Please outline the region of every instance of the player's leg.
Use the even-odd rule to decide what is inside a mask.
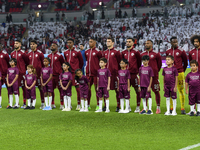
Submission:
[[[80,99],[81,101],[80,94],[80,90],[79,85],[76,85],[75,88],[76,88],[77,96],[77,109],[75,110],[80,110]]]
[[[34,88],[33,87],[30,91],[30,93],[32,101],[32,107],[30,108],[31,110],[35,109],[36,103],[36,89]]]
[[[178,87],[177,85],[179,93],[179,97],[181,105],[181,114],[186,114],[185,111],[184,104],[185,106],[185,101],[184,86],[184,82],[185,84],[184,77],[184,72],[180,73],[178,73]]]
[[[169,88],[165,87],[164,90],[165,94],[164,92],[164,97],[166,97],[166,106],[167,110],[164,115],[171,115],[170,110],[170,97],[171,97]]]
[[[56,83],[57,85],[56,80],[56,78],[57,77],[53,76],[52,81],[53,87],[52,96],[52,100],[51,107],[52,109],[56,108],[54,100],[55,96],[54,90],[56,89]]]
[[[196,93],[192,93],[189,91],[190,93],[189,94],[189,98],[190,112],[190,116],[194,116],[195,107],[194,109],[195,106],[195,103]]]
[[[89,76],[86,77],[88,78],[90,82],[90,86],[88,92],[88,103],[90,106],[91,94],[91,87],[93,84],[93,77]]]
[[[147,107],[146,100],[146,94],[147,88],[143,87],[141,87],[140,97],[141,97],[143,105],[143,108],[141,112],[139,113],[142,114],[146,114]]]
[[[119,85],[119,92],[120,106],[120,111],[119,109],[118,113],[124,113],[124,90],[122,85]]]
[[[97,85],[95,81],[95,78],[94,81],[94,85],[95,91],[97,94]],[[99,105],[99,98],[96,94],[97,104],[98,107]]]
[[[147,91],[147,88],[146,90],[146,99],[148,99],[149,107],[149,108],[146,114],[148,115],[152,115],[153,114],[152,107],[152,102],[151,93]]]
[[[99,88],[97,92],[96,93],[96,94],[99,99],[99,109],[95,111],[96,113],[101,112],[102,112],[103,96],[103,88]]]
[[[200,116],[200,93],[198,91],[196,98],[197,107],[197,111],[196,116]]]
[[[131,74],[131,85],[134,89],[136,93],[137,106],[135,111],[133,112],[138,113],[140,112],[140,103],[141,99],[140,96],[140,92],[138,92],[138,76],[135,74]]]
[[[171,89],[171,97],[173,101],[173,109],[172,114],[173,116],[177,115],[176,111],[177,101],[176,102],[177,97],[177,93],[173,91],[175,90],[173,89]]]
[[[9,106],[8,104],[7,109],[11,109],[13,105],[13,87],[8,87],[9,101]]]
[[[128,92],[127,86],[124,86],[124,94],[126,105],[124,113],[129,113],[130,111],[129,112],[130,104],[130,92]]]
[[[57,86],[59,91],[60,97],[60,109],[63,110],[64,108],[64,104],[62,92],[62,88],[60,84],[59,76],[57,76],[56,81]]]
[[[116,99],[117,103],[116,112],[119,112],[120,108],[120,104],[119,91],[117,91],[118,82],[117,84],[118,80],[117,82],[117,76],[113,76],[115,75],[111,76],[110,89],[111,90],[115,90],[116,95]]]

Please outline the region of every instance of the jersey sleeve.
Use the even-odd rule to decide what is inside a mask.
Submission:
[[[189,56],[188,57],[190,62],[192,59],[191,52],[189,52]]]
[[[62,80],[62,72],[59,76],[59,80]]]
[[[84,64],[83,59],[81,52],[78,52],[78,56],[77,54],[79,62],[79,68],[81,69],[82,68]]]
[[[150,77],[153,77],[154,75],[152,68],[150,68]]]
[[[111,73],[109,69],[107,69],[108,78],[109,77],[111,77]]]
[[[19,69],[17,67],[16,71],[16,75],[19,75]]]
[[[89,83],[90,82],[88,78],[86,77],[85,76],[86,83]]]
[[[189,83],[189,73],[186,77],[185,82],[188,83]]]
[[[37,78],[35,74],[34,76],[34,80],[35,82]]]
[[[22,54],[23,58],[23,59],[26,65],[29,65],[29,58],[27,54],[25,53]]]
[[[161,56],[158,52],[157,54],[157,59],[158,71],[159,72],[162,66],[162,61]]]
[[[141,56],[138,50],[136,53],[137,63],[137,65],[138,71],[141,66]]]
[[[70,80],[72,80],[72,74],[70,72],[69,79]]]
[[[116,53],[116,57],[118,65],[118,70],[120,70],[120,63],[122,56],[121,58],[121,54],[118,50]]]
[[[141,66],[139,69],[139,76],[141,76]]]
[[[127,79],[131,79],[129,70],[127,70]]]
[[[59,60],[61,65],[62,67],[62,65],[65,61],[63,55],[60,55],[60,59]]]
[[[10,66],[9,62],[10,58],[9,55],[6,53],[5,55],[5,59],[9,69]]]
[[[178,71],[175,67],[174,72],[175,76],[178,76]]]
[[[44,67],[43,61],[44,59],[44,54],[42,53],[40,53],[40,59],[42,67]]]
[[[165,75],[165,69],[164,67],[162,74],[164,77]]]
[[[2,77],[1,71],[0,73],[0,77]]]
[[[54,69],[50,68],[50,74],[53,74],[53,70]]]
[[[186,52],[184,50],[182,53],[182,61],[184,65],[183,67],[184,71],[184,73],[187,68],[188,63],[187,58]]]
[[[25,79],[27,82],[27,75],[25,75]]]
[[[98,56],[99,61],[101,57],[102,59],[102,55],[101,51],[99,51],[97,56]]]

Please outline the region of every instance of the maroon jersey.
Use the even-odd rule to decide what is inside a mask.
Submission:
[[[175,79],[177,75],[178,77],[178,72],[176,68],[177,67],[172,66],[171,68],[165,67],[163,70],[162,76],[163,74],[164,78],[164,82],[165,80],[164,86],[173,87],[175,86]]]
[[[141,52],[141,57],[145,55],[148,55],[150,59],[149,61],[149,65],[152,69],[154,74],[154,77],[158,77],[158,74],[161,68],[162,64],[162,60],[160,54],[152,50],[150,51],[146,51],[142,53]]]
[[[198,72],[194,73],[190,72],[186,77],[185,82],[188,83],[189,87],[189,93],[194,93],[199,92],[200,88],[200,73]]]
[[[105,51],[104,51],[103,55],[107,60],[107,67],[110,71],[113,76],[119,75],[118,74],[118,70],[120,70],[120,66],[119,64],[121,60],[121,55],[119,51],[113,48],[112,49],[108,49]]]
[[[36,81],[36,79],[37,79],[35,74],[27,74],[25,78],[26,82],[27,82],[27,86],[31,87],[30,86],[34,83],[32,82]],[[33,88],[35,87],[34,85]]]
[[[63,85],[66,86],[71,79],[72,81],[72,76],[71,72],[63,72],[65,73],[61,73],[59,79],[62,80]]]
[[[174,65],[177,69],[179,73],[181,72],[185,72],[185,71],[187,68],[188,63],[187,58],[186,52],[181,48],[179,47],[175,49],[171,49],[173,48],[167,50],[166,52],[166,56],[170,55],[174,56]]]
[[[32,65],[34,65],[32,66],[36,69],[37,75],[38,79],[39,78],[41,74],[41,69],[44,67],[43,62],[44,57],[43,53],[39,50],[35,50],[37,51],[32,51],[28,53],[29,59],[29,64]]]
[[[9,62],[9,58],[10,60],[8,53],[5,51],[0,51],[0,71],[2,75],[2,76],[6,76],[8,68],[10,67]]]
[[[62,72],[62,64],[64,63],[64,59],[62,55],[57,51],[54,53],[52,53],[47,56],[51,59],[51,64],[50,65],[53,70],[53,75],[55,76],[59,76]]]
[[[129,63],[127,67],[127,68],[131,74],[137,74],[139,73],[139,69],[141,66],[141,57],[139,51],[133,48],[129,50],[126,50],[122,51],[121,55],[123,56],[121,57],[127,59]]]
[[[14,79],[15,79],[16,75],[19,75],[19,69],[16,67],[12,67],[14,68],[8,68],[8,70],[7,71],[9,84],[11,84]],[[17,80],[16,82],[18,82]]]
[[[83,59],[82,55],[80,51],[74,48],[71,50],[69,49],[64,52],[65,61],[69,63],[70,64],[72,73],[74,73],[76,69],[80,68],[80,70],[83,66]]]
[[[53,76],[53,71],[51,67],[50,66],[48,67],[42,68],[41,74],[42,74],[43,83],[45,83],[49,78],[52,73]],[[49,81],[52,82],[52,79]]]
[[[139,70],[140,82],[140,86],[143,87],[149,87],[150,81],[150,77],[153,77],[154,75],[152,68],[149,66],[146,67],[142,66],[141,66]]]
[[[76,81],[79,83],[80,91],[88,91],[89,88],[88,85],[89,80],[88,79],[86,76],[82,75],[82,77]]]
[[[102,56],[102,54],[100,50],[95,47],[96,48],[86,50],[85,53],[85,55],[87,63],[86,68],[86,72],[87,76],[95,76],[95,77],[97,76],[97,72],[100,67],[99,66],[99,61]]]
[[[127,70],[120,70],[118,71],[118,75],[119,85],[127,85],[128,87],[128,79],[130,79],[130,74],[129,70],[125,69]]]
[[[190,51],[189,54],[189,61],[194,60],[196,60],[200,66],[200,49],[194,49]],[[198,71],[200,72],[200,67],[198,67]]]
[[[97,76],[99,79],[98,87],[106,87],[107,89],[108,83],[108,77],[111,77],[111,73],[110,73],[109,69],[105,68],[103,69],[99,69],[98,72]]]
[[[26,74],[26,67],[29,63],[29,59],[27,55],[24,51],[20,50],[16,51],[13,51],[11,54],[11,58],[15,58],[17,61],[17,67],[19,70],[19,74]]]

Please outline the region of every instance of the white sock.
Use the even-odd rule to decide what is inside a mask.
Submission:
[[[197,104],[197,111],[200,112],[200,104]]]
[[[9,95],[10,106],[12,107],[13,103],[13,95]]]
[[[85,104],[85,109],[88,109],[88,101],[86,99]]]
[[[129,99],[125,99],[126,103],[126,110],[129,110]]]
[[[83,110],[84,108],[84,100],[81,100],[81,106]]]
[[[50,96],[49,99],[49,106],[51,106],[52,102],[52,96]]]
[[[146,103],[146,98],[142,98],[143,102],[143,109],[146,110],[147,110]]]
[[[26,100],[28,101],[28,105],[30,108],[31,103],[31,99]]]
[[[102,102],[103,104],[102,100],[99,100],[99,109],[102,110]]]
[[[168,114],[170,111],[170,97],[167,97],[166,100],[166,104]]]
[[[190,108],[193,113],[195,111],[194,107],[196,106],[194,105],[190,105]]]
[[[149,103],[149,110],[152,110],[152,98],[150,98],[148,99]]]
[[[173,101],[173,111],[176,112],[176,106],[177,102],[176,104],[176,99],[172,99]]]
[[[44,97],[45,101],[46,107],[48,107],[48,97]]]
[[[32,106],[35,107],[36,103],[36,99],[34,99],[32,103]]]
[[[67,96],[64,96],[64,101],[65,109],[69,108],[68,107],[67,105],[68,103],[67,99],[68,101]]]
[[[109,100],[106,100],[106,110],[109,110]]]
[[[71,109],[71,97],[69,96],[67,96],[68,102],[68,107],[66,108]]]
[[[15,95],[15,100],[17,108],[19,104],[19,96],[17,95]]]
[[[157,106],[157,109],[160,109],[160,106]]]
[[[124,99],[120,99],[120,104],[122,112],[124,109]]]
[[[0,107],[2,102],[2,97],[0,95]]]

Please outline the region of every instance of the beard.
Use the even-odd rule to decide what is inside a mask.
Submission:
[[[198,45],[194,45],[195,48],[198,48],[200,46]]]
[[[16,50],[20,48],[19,47],[15,47]]]
[[[53,49],[52,47],[51,51],[55,51],[57,49]]]
[[[131,46],[127,46],[127,48],[131,48]]]

